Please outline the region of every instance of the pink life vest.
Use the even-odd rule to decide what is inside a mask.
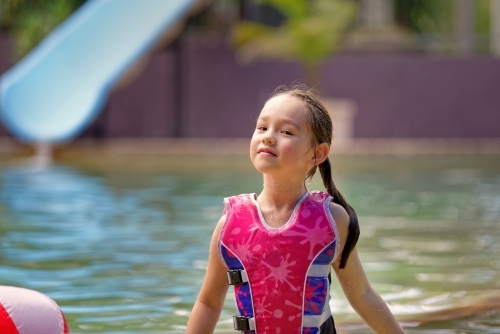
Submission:
[[[240,321],[244,320],[248,325],[238,328],[246,333],[273,334],[319,333],[319,328],[331,315],[329,304],[329,276],[331,263],[337,258],[339,245],[337,228],[329,209],[332,197],[324,192],[314,191],[305,194],[298,202],[288,222],[280,228],[271,228],[265,221],[256,200],[256,194],[243,194],[225,199],[226,220],[220,235],[219,248],[222,260],[230,270],[227,274],[231,284],[231,276],[238,275],[241,281],[236,280],[234,290],[239,316],[234,317],[236,330]]]

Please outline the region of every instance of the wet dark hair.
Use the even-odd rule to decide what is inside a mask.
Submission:
[[[284,86],[279,86],[270,97],[271,98],[281,95],[287,95],[295,97],[303,102],[308,112],[307,117],[308,124],[312,134],[312,139],[311,147],[315,150],[319,144],[325,143],[330,147],[333,135],[333,130],[332,121],[326,108],[320,101],[317,94],[313,90],[302,84],[298,84],[290,87]],[[348,236],[341,254],[340,265],[341,269],[345,268],[347,261],[359,238],[360,232],[357,216],[355,211],[345,199],[336,187],[332,177],[331,163],[328,157],[318,166],[313,167],[307,175],[306,180],[312,178],[318,167],[325,187],[327,191],[333,198],[333,202],[339,204],[347,211],[349,218]]]

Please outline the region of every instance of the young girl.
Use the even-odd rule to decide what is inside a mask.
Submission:
[[[325,334],[336,333],[329,305],[330,265],[332,266],[350,304],[376,333],[404,333],[383,300],[371,287],[361,266],[355,246],[359,235],[359,229],[356,214],[334,185],[328,156],[332,137],[332,123],[328,113],[317,97],[303,86],[291,88],[279,87],[262,109],[250,145],[250,157],[255,168],[263,174],[263,191],[259,194],[245,194],[226,198],[224,213],[216,227],[211,241],[208,266],[205,279],[187,325],[187,334],[212,334],[220,315],[229,284],[233,284],[238,314],[233,319],[235,329],[245,333],[272,334],[320,333]],[[313,176],[318,167],[327,193],[307,190],[305,181]]]

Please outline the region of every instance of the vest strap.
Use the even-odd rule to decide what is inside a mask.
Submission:
[[[251,317],[239,316],[233,316],[233,319],[234,329],[237,330],[244,332],[245,331],[255,331],[255,319]]]
[[[229,285],[233,285],[242,284],[248,282],[248,277],[246,271],[241,269],[233,269],[227,271],[227,276]]]

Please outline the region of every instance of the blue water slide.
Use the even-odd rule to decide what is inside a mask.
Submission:
[[[110,91],[135,63],[151,51],[160,40],[167,34],[174,31],[195,6],[200,5],[200,0],[88,0],[71,16],[53,31],[30,53],[0,78],[0,118],[8,130],[22,141],[52,143],[70,140],[83,131],[104,107],[105,101]]]

